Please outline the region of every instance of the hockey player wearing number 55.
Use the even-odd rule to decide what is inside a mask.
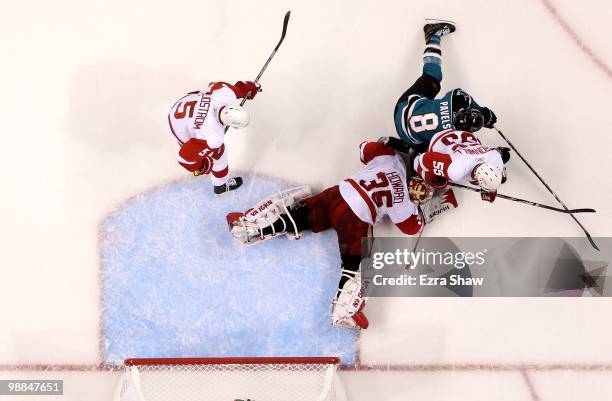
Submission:
[[[247,211],[230,213],[227,218],[231,234],[245,244],[252,244],[284,235],[296,240],[305,229],[316,233],[332,228],[337,232],[342,268],[342,273],[335,299],[332,304],[332,323],[342,327],[356,329],[367,328],[369,324],[363,312],[365,288],[361,285],[360,268],[362,256],[362,238],[371,236],[372,227],[386,215],[404,234],[411,235],[418,233],[424,224],[417,206],[411,199],[407,182],[405,162],[392,146],[380,142],[364,142],[359,146],[361,162],[366,165],[354,175],[314,196],[306,185],[274,194]]]
[[[484,127],[492,129],[497,120],[496,116],[489,108],[479,106],[469,94],[458,88],[450,91],[439,99],[435,99],[441,88],[442,75],[441,62],[441,37],[451,33],[456,29],[454,22],[441,20],[426,20],[424,27],[426,46],[423,57],[424,64],[423,73],[410,88],[405,91],[398,100],[394,112],[394,119],[397,133],[402,140],[409,145],[421,151],[425,149],[434,135],[444,130],[455,129],[471,132],[475,132]]]
[[[492,148],[483,145],[476,134],[467,131],[447,130],[434,135],[429,145],[428,151],[415,157],[413,163],[413,169],[431,188],[440,189],[446,186],[448,182],[459,182],[468,179],[472,184],[480,186],[482,199],[489,202],[494,202],[499,187],[506,179],[504,164],[508,162],[510,158],[509,148],[502,147]]]
[[[261,90],[260,85],[249,81],[245,82],[239,81],[234,85],[223,82],[212,83],[207,91],[197,91],[191,92],[179,99],[172,107],[169,113],[168,118],[170,129],[180,146],[178,161],[180,165],[197,176],[210,174],[214,189],[215,196],[237,189],[242,185],[242,177],[229,178],[229,172],[226,149],[224,143],[225,130],[227,126],[235,128],[244,128],[250,123],[250,117],[248,111],[236,103],[241,98],[253,99],[257,93]]]

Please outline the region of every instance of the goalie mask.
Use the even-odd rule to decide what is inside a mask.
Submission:
[[[222,108],[219,114],[219,118],[222,124],[230,126],[234,128],[243,128],[249,125],[250,120],[250,116],[247,110],[245,110],[242,106],[238,105],[229,105]]]
[[[463,131],[475,132],[481,129],[484,125],[484,115],[480,111],[476,109],[462,108],[454,114],[453,122],[456,128]]]

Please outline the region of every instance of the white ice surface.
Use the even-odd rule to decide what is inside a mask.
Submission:
[[[261,81],[265,91],[249,106],[254,120],[248,129],[227,135],[232,167],[325,188],[359,167],[356,146],[363,139],[393,134],[392,110],[397,97],[420,74],[422,45],[421,23],[425,17],[436,16],[457,20],[459,31],[443,41],[444,90],[460,85],[497,112],[500,126],[570,207],[596,207],[597,215],[580,218],[595,236],[612,235],[612,192],[609,188],[609,122],[612,81],[578,46],[547,10],[544,0],[407,2],[403,1],[234,1],[134,2],[65,0],[56,2],[26,1],[3,4],[0,20],[2,146],[0,150],[0,213],[4,276],[0,283],[0,364],[98,364],[98,223],[127,198],[185,176],[174,160],[176,148],[166,127],[165,112],[174,99],[215,79],[233,80],[253,78],[277,39],[284,10],[293,12],[287,39]],[[371,305],[372,329],[362,335],[363,363],[609,363],[612,356],[609,332],[612,328],[611,301],[606,299],[528,300],[379,300]],[[519,373],[486,372],[450,373],[346,372],[353,400],[387,399],[531,399]],[[490,206],[467,194],[460,195],[461,209],[431,228],[428,235],[581,236],[581,232],[569,218],[501,200]],[[612,13],[609,1],[548,0],[606,66],[612,65],[608,26]],[[571,399],[565,386],[590,384],[610,387],[612,375],[605,373],[558,374],[538,371],[531,380],[542,399]],[[34,373],[34,377],[63,377],[74,386],[64,400],[104,400],[113,392],[109,373]],[[516,159],[505,192],[548,203],[554,202]],[[460,344],[449,353],[438,347],[440,341]],[[590,390],[585,400],[604,399],[599,392]],[[377,229],[379,235],[392,233],[390,225]],[[493,131],[484,141],[500,143]],[[10,371],[2,377],[29,376]]]

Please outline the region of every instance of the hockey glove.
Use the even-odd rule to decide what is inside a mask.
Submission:
[[[429,187],[437,190],[439,189],[443,189],[448,186],[448,181],[446,178],[438,176],[429,172],[425,172],[423,177],[425,182]]]
[[[484,118],[484,127],[489,128],[489,129],[493,128],[495,123],[497,122],[497,118],[495,114],[489,108],[485,107],[483,107],[482,111]]]
[[[250,100],[254,98],[258,92],[262,91],[261,84],[250,81],[242,82],[244,81],[238,81],[234,86],[241,91],[242,95],[241,97],[245,97]]]
[[[495,149],[500,153],[503,163],[505,164],[509,161],[510,157],[510,153],[511,149],[507,147],[499,147]]]
[[[483,191],[479,194],[481,194],[481,199],[484,201],[492,203],[495,199],[497,194],[497,191]]]
[[[404,153],[409,153],[411,149],[411,147],[400,139],[399,138],[391,137],[381,137],[377,142],[382,143],[388,146],[389,146],[395,150]]]

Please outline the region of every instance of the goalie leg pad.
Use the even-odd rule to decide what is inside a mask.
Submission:
[[[297,205],[297,203],[311,196],[311,189],[307,186],[301,186],[281,191],[268,197],[243,213],[236,212],[229,213],[226,217],[231,234],[237,239],[246,244],[253,244],[264,240],[271,239],[282,234],[286,234],[296,240],[300,237],[297,223],[291,213],[291,207]],[[281,215],[286,216],[288,221],[282,218]]]
[[[332,322],[335,326],[356,330],[368,328],[369,323],[363,311],[366,304],[366,300],[365,296],[367,288],[366,286],[362,286],[360,273],[349,270],[343,270],[342,275],[348,278],[338,293],[332,304],[331,312],[332,316]]]

